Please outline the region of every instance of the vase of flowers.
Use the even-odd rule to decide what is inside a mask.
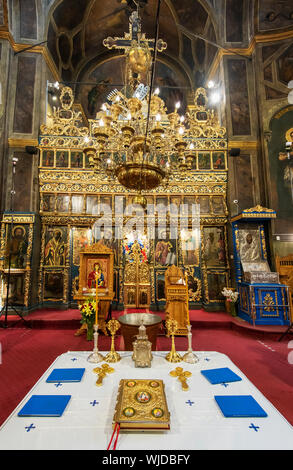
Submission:
[[[225,287],[222,292],[222,294],[225,298],[225,302],[226,312],[231,314],[233,316],[237,316],[236,307],[236,303],[238,299],[238,292],[235,292],[235,289],[229,287]]]
[[[93,338],[93,327],[95,322],[96,308],[96,302],[93,298],[92,300],[87,300],[80,305],[79,304],[79,309],[81,313],[82,317],[81,322],[82,324],[86,324],[87,328],[87,340],[92,340]]]

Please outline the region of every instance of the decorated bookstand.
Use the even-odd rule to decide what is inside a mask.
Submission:
[[[287,286],[279,282],[279,274],[271,271],[270,264],[269,247],[267,241],[268,221],[276,217],[276,212],[271,209],[264,208],[259,206],[245,210],[231,220],[232,224],[233,235],[234,257],[237,287],[239,294],[238,315],[253,325],[288,325],[290,320],[289,290]]]

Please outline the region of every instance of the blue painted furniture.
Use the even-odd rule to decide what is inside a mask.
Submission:
[[[245,210],[231,220],[232,224],[234,256],[235,269],[237,289],[239,293],[238,308],[238,316],[250,323],[254,325],[290,325],[289,287],[283,284],[272,282],[247,282],[244,277],[243,267],[240,255],[241,248],[240,243],[240,231],[244,228],[249,231],[249,226],[259,235],[260,257],[259,264],[265,261],[269,263],[269,249],[267,241],[267,225],[269,220],[276,217],[275,211],[258,206]]]

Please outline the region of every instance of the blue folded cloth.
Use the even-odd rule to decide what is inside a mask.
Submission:
[[[46,382],[50,383],[59,382],[80,382],[82,378],[85,371],[85,368],[64,368],[62,369],[54,369],[49,376],[46,381]]]
[[[241,381],[242,379],[235,373],[230,369],[226,367],[227,368],[222,368],[203,370],[201,372],[209,381],[212,384],[217,384],[229,382]]]
[[[58,417],[62,415],[72,395],[32,395],[28,401],[19,412],[17,416],[23,417],[28,416],[51,417]]]
[[[218,405],[222,412],[225,417],[267,417],[267,414],[251,395],[242,395],[240,396],[216,396],[214,397]]]

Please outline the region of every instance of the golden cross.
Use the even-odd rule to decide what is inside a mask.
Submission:
[[[102,364],[101,367],[96,367],[98,368],[93,369],[93,373],[94,372],[98,374],[98,378],[96,382],[97,387],[98,386],[101,386],[104,378],[105,378],[107,374],[113,373],[116,370],[107,364]]]
[[[170,372],[170,375],[173,377],[177,377],[178,379],[181,383],[182,389],[185,391],[189,389],[189,387],[186,381],[188,377],[189,377],[193,374],[192,373],[188,371],[184,371],[183,368],[179,367],[175,367],[177,368]]]

